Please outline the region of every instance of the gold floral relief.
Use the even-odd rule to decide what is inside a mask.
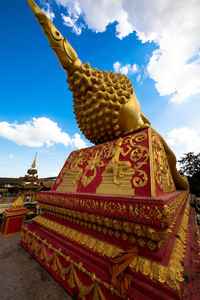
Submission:
[[[131,186],[138,187],[142,187],[146,185],[148,177],[145,171],[141,169],[147,162],[149,156],[148,149],[138,144],[144,141],[147,137],[146,133],[139,133],[124,139],[120,138],[115,143],[106,143],[103,148],[104,157],[109,160],[102,175],[102,182],[97,189],[97,193],[106,193],[130,195],[134,195],[134,190]],[[128,158],[125,160],[121,158]]]
[[[77,182],[79,181],[83,174],[83,165],[88,161],[90,157],[93,152],[92,148],[89,148],[85,149],[79,150],[72,152],[67,161],[66,166],[63,168],[59,177],[62,178],[62,181],[56,190],[60,192],[66,191],[71,192],[75,192],[77,189]]]
[[[101,149],[94,151],[93,151],[92,155],[89,159],[87,163],[87,165],[84,170],[83,175],[81,179],[81,181],[84,187],[85,187],[93,181],[97,174],[98,169],[105,166],[105,164],[102,159],[101,154]],[[90,175],[88,175],[89,170],[90,171],[93,173]]]
[[[156,132],[152,131],[152,139],[153,157],[154,163],[153,163],[155,178],[158,186],[160,190],[161,190],[165,193],[174,191],[175,186],[174,183],[171,172],[168,162],[166,154],[163,146],[162,143],[155,133]]]
[[[131,185],[137,188],[145,186],[148,180],[146,172],[141,168],[146,164],[149,157],[149,153],[147,148],[140,145],[143,141],[147,139],[147,133],[139,133],[125,138],[120,138],[113,142],[108,142],[102,145],[97,146],[75,151],[70,155],[65,166],[62,170],[55,184],[59,184],[57,191],[61,192],[66,191],[73,192],[77,191],[77,182],[80,180],[84,187],[87,187],[96,177],[101,168],[106,167],[102,175],[102,182],[97,189],[97,193],[101,193],[134,195],[134,190]]]

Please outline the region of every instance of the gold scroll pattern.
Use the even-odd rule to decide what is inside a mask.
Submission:
[[[52,195],[47,193],[39,194],[37,199],[40,203],[40,201],[48,201],[48,204],[51,203],[55,206],[57,204],[65,204],[66,206],[74,208],[75,207],[77,208],[97,210],[104,213],[111,214],[125,215],[128,214],[133,217],[141,218],[144,220],[150,220],[154,219],[158,221],[163,221],[169,223],[172,217],[176,211],[181,202],[185,199],[188,194],[188,191],[184,191],[175,197],[170,203],[163,206],[154,206],[156,205],[151,206],[146,204],[146,202],[141,202],[139,206],[139,204],[122,203],[114,201],[98,201],[94,199],[81,198],[75,197],[65,197],[61,195]],[[63,208],[56,207],[59,213],[66,212]]]
[[[133,185],[136,187],[142,187],[146,185],[148,178],[148,177],[145,171],[140,169],[146,164],[149,157],[149,153],[148,148],[145,147],[137,144],[135,143],[140,143],[147,139],[147,137],[146,133],[140,133],[142,134],[137,134],[133,136],[130,136],[126,139],[125,143],[129,142],[133,149],[130,156],[130,160],[134,162],[134,175],[138,175],[133,177]]]
[[[174,191],[175,186],[174,183],[171,172],[165,152],[164,148],[161,142],[157,136],[156,135],[154,131],[153,130],[152,135],[153,159],[155,163],[153,163],[155,178],[158,186],[160,190],[161,190],[165,193]]]
[[[86,296],[92,293],[93,295],[93,300],[106,300],[101,288],[100,285],[104,286],[106,289],[110,290],[112,294],[117,294],[115,295],[120,296],[118,292],[113,285],[103,281],[97,277],[94,273],[89,272],[82,264],[83,263],[78,263],[74,261],[68,256],[63,253],[60,248],[58,249],[54,247],[45,240],[42,239],[37,235],[26,228],[26,227],[22,227],[23,231],[22,232],[22,242],[29,247],[32,252],[35,256],[40,258],[40,260],[45,262],[46,266],[49,268],[51,263],[51,267],[54,272],[59,271],[60,277],[63,281],[66,280],[66,275],[69,274],[68,283],[71,288],[77,287],[79,291],[79,297],[84,300]],[[90,277],[93,283],[87,286],[82,283],[77,274],[76,269],[84,273]],[[60,257],[64,258],[64,260],[70,265],[64,268],[61,262]],[[52,254],[49,254],[49,251],[47,252],[45,247],[48,247]]]
[[[66,163],[58,177],[56,181],[56,184],[60,184],[57,189],[57,191],[61,191],[66,189],[66,185],[67,187],[67,191],[70,192],[75,192],[77,188],[77,182],[79,181],[83,174],[83,165],[85,165],[87,161],[91,160],[91,156],[93,153],[93,149],[94,147],[85,149],[81,150],[78,150],[71,153]]]
[[[112,193],[112,191],[106,191],[106,187],[104,185],[104,178],[108,173],[109,188],[114,184],[113,192],[116,188],[115,185],[121,185],[119,191],[127,180],[126,176],[130,177],[128,181],[129,185],[127,188],[129,194],[133,194],[133,189],[131,185],[131,180],[134,187],[140,188],[146,185],[148,178],[147,173],[141,168],[146,164],[149,157],[148,148],[142,146],[138,144],[147,139],[147,133],[139,133],[125,138],[120,138],[113,142],[108,142],[102,145],[97,146],[73,152],[69,157],[65,166],[62,170],[55,184],[60,184],[57,189],[57,191],[62,191],[67,190],[71,192],[76,191],[78,181],[80,180],[84,187],[87,187],[95,178],[99,169],[106,167],[102,175],[103,179],[99,187],[99,193],[101,193],[101,189],[103,189],[104,193],[108,192]],[[123,160],[120,157],[126,157],[129,155],[131,159]],[[133,163],[133,167],[131,166],[131,162]]]
[[[175,213],[181,202],[185,199],[188,194],[188,191],[184,191],[186,192],[183,192],[176,197],[175,197],[173,201],[168,204],[164,205],[162,211],[156,206],[152,208],[152,207],[146,205],[142,205],[136,204],[136,206],[129,205],[129,210],[130,214],[134,217],[142,217],[145,219],[149,220],[153,219],[162,220],[168,223],[170,223],[171,218]]]

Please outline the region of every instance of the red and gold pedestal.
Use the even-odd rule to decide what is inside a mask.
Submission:
[[[174,299],[189,299],[188,286],[193,286],[193,294],[197,293],[197,284],[191,285],[191,270],[195,269],[191,259],[192,252],[191,247],[200,252],[196,233],[195,215],[190,206],[190,196],[188,191],[176,190],[175,186],[162,143],[156,133],[151,128],[101,145],[72,152],[61,171],[51,191],[37,193],[37,200],[43,213],[27,225],[23,226],[21,243],[64,287],[72,295],[76,294],[77,299],[132,299],[136,300],[157,299],[169,300]],[[198,261],[198,253],[195,258]]]
[[[4,212],[4,217],[1,229],[1,232],[3,236],[7,236],[12,234],[19,233],[26,217],[27,212],[28,214],[28,209],[24,208],[20,208],[22,209],[6,209]]]

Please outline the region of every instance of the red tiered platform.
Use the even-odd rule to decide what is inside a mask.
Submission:
[[[142,300],[149,299],[189,299],[186,286],[191,285],[190,270],[195,268],[190,258],[191,254],[190,244],[195,245],[197,252],[199,248],[196,237],[192,239],[195,226],[194,212],[190,208],[190,197],[188,191],[177,191],[175,186],[162,143],[156,133],[150,128],[141,132],[132,134],[126,137],[100,145],[72,152],[61,171],[51,191],[37,193],[37,200],[42,210],[42,214],[33,219],[27,226],[23,226],[21,243],[64,287],[72,296],[75,292],[78,299],[118,299],[122,298]],[[187,276],[189,284],[183,281]],[[197,284],[193,290],[197,291]]]

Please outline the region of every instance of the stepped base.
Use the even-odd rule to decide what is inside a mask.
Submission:
[[[68,222],[67,219],[50,215],[45,212],[27,225],[23,226],[21,243],[63,286],[72,296],[76,293],[78,299],[111,299],[120,299],[121,295],[111,282],[111,277],[108,270],[109,260],[119,254],[122,249],[119,243],[116,243],[115,238],[109,239],[102,235],[101,239],[97,237],[91,236],[91,232],[85,231],[82,224],[82,229],[72,222]],[[137,258],[134,259],[125,272],[131,279],[131,287],[126,298],[137,300],[156,299],[161,299],[165,300],[174,299],[188,299],[191,292],[197,295],[198,287],[198,281],[195,286],[193,279],[193,273],[197,268],[200,250],[197,237],[194,233],[197,229],[195,222],[195,214],[193,209],[189,205],[189,197],[186,197],[185,202],[177,218],[175,228],[168,241],[169,246],[165,249],[164,259],[148,257],[148,253],[144,254],[139,249]],[[199,299],[196,295],[191,299]]]

